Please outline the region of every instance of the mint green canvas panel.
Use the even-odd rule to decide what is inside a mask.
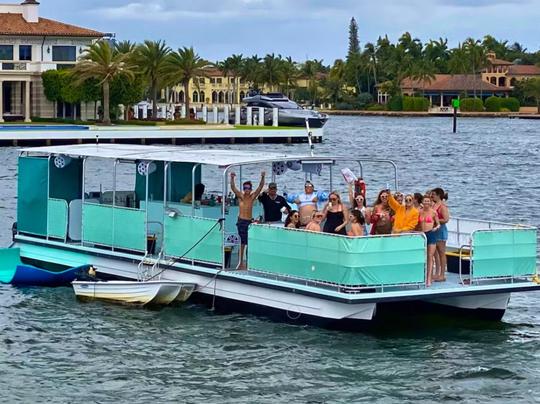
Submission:
[[[68,217],[68,205],[66,201],[62,199],[49,198],[48,203],[48,213],[47,217],[48,223],[47,229],[49,237],[52,237],[64,239],[67,235]]]
[[[0,283],[10,283],[13,278],[15,274],[17,265],[21,265],[22,263],[20,259],[20,248],[6,248],[4,249],[0,249]]]
[[[165,236],[165,254],[169,256],[180,257],[201,261],[221,264],[223,260],[223,237],[221,232],[220,225],[215,226],[217,220],[187,216],[177,216],[173,218],[166,216],[164,220]],[[186,254],[202,237],[203,239],[191,251]],[[211,232],[203,238],[203,237],[209,231]]]
[[[473,266],[472,273],[472,278],[501,277],[505,277],[535,275],[536,271],[537,243],[537,233],[536,229],[510,229],[506,230],[495,230],[477,231],[472,234],[472,262]]]
[[[362,285],[378,285],[424,283],[425,251],[425,239],[420,235],[407,235],[392,237],[348,237],[294,230],[262,225],[252,225],[249,229],[248,265],[250,269],[258,270],[308,279],[353,286]]]
[[[142,251],[146,251],[147,240],[146,237],[146,231],[145,212],[141,210],[127,208],[115,207],[114,210],[114,246],[120,248]]]
[[[45,236],[47,231],[48,182],[48,159],[40,157],[24,157],[20,156],[18,163],[18,188],[17,211],[17,223],[19,232]]]
[[[127,208],[115,207],[108,205],[104,205],[85,203],[83,207],[83,236],[85,242],[125,249],[142,251],[146,251],[146,237],[145,212],[140,210]]]

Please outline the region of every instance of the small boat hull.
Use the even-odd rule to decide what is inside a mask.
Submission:
[[[179,298],[183,301],[187,300],[195,288],[195,284],[186,284],[182,282],[166,281],[149,281],[145,282],[129,281],[75,281],[71,283],[77,297],[83,299],[96,299],[138,305],[167,305]]]

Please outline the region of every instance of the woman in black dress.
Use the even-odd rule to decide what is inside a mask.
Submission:
[[[346,227],[349,215],[348,210],[342,202],[340,197],[338,193],[334,191],[329,196],[329,201],[325,207],[323,211],[324,216],[326,220],[323,228],[323,232],[335,234],[346,235]]]

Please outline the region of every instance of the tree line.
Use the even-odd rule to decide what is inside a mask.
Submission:
[[[256,91],[263,87],[293,95],[296,100],[314,104],[325,102],[356,108],[364,108],[372,103],[378,87],[391,95],[401,94],[401,81],[407,77],[424,82],[432,81],[437,73],[462,74],[477,74],[489,64],[487,54],[494,51],[498,58],[521,64],[540,64],[540,51],[531,52],[518,42],[499,41],[487,34],[482,40],[469,38],[451,49],[446,38],[441,38],[423,43],[406,31],[394,44],[385,36],[360,46],[357,22],[352,18],[349,25],[349,44],[346,58],[335,60],[332,65],[326,65],[322,59],[314,59],[296,63],[292,58],[273,53],[266,56],[234,54],[221,61],[211,62],[199,56],[193,47],[184,47],[173,50],[163,41],[146,40],[140,44],[124,41],[113,43],[104,40],[96,42],[85,51],[77,64],[71,69],[43,72],[45,96],[51,101],[73,103],[103,100],[103,122],[110,123],[110,105],[131,105],[145,98],[152,99],[152,116],[157,117],[157,105],[162,89],[180,84],[184,89],[186,107],[189,111],[189,83],[193,78],[207,76],[209,67],[219,68],[225,77],[231,77],[234,97],[240,80]],[[515,94],[522,103],[534,99],[540,105],[540,95],[535,89],[540,87],[540,83],[531,82],[516,85]],[[299,79],[305,80],[304,86],[299,86]]]

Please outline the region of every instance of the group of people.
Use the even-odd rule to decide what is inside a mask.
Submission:
[[[369,207],[366,202],[365,187],[349,186],[349,207],[343,202],[338,192],[334,191],[329,194],[328,199],[322,210],[318,210],[319,199],[312,183],[307,180],[304,185],[304,192],[298,195],[294,201],[298,209],[292,209],[285,198],[278,194],[277,184],[273,182],[269,183],[267,191],[263,192],[266,172],[262,172],[258,187],[254,190],[251,181],[243,182],[241,191],[235,186],[235,174],[231,172],[231,189],[239,201],[239,215],[237,223],[238,234],[241,242],[238,269],[245,269],[245,251],[248,240],[248,228],[253,220],[253,204],[257,198],[263,207],[265,222],[280,222],[283,214],[287,214],[284,224],[286,228],[353,236],[393,234],[416,232],[423,232],[427,241],[427,264],[426,285],[430,286],[433,281],[445,281],[446,261],[446,243],[448,236],[446,225],[450,218],[447,204],[448,194],[441,188],[435,188],[425,193],[403,194],[399,192],[392,194],[388,188],[380,191],[373,206]]]

